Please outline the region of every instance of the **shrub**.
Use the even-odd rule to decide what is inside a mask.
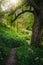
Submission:
[[[17,65],[43,65],[43,49],[38,48],[31,46],[26,46],[28,45],[20,47],[17,49],[17,54],[16,52],[17,56]]]

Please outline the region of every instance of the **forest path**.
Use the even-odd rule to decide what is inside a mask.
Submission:
[[[16,56],[16,49],[18,48],[11,48],[7,57],[7,59],[5,65],[16,65],[17,61]],[[28,40],[25,41],[30,45],[30,41]]]
[[[16,48],[12,48],[9,53],[7,59],[6,64],[4,65],[16,65]]]

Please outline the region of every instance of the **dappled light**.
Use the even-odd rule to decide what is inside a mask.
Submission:
[[[11,3],[17,5],[18,1],[19,0],[10,0]]]
[[[23,1],[17,0],[5,0],[4,2],[3,0],[1,7],[3,11],[9,10],[9,7],[11,9],[12,8],[13,10],[13,6],[15,8],[20,5],[21,5],[21,2]]]

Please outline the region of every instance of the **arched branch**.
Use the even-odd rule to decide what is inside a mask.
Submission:
[[[25,5],[26,6],[30,6],[34,8],[36,10],[40,10],[40,9],[35,2],[34,2],[30,0],[26,0],[24,3],[19,6],[9,14],[9,16],[13,15],[16,11]]]
[[[27,12],[34,13],[34,11],[26,10],[21,12],[12,20],[11,21],[12,24],[21,14],[23,14]]]

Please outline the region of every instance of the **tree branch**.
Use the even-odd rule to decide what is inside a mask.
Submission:
[[[11,24],[12,23],[22,14],[26,13],[27,12],[34,13],[34,11],[26,10],[21,12],[14,18],[16,19],[11,20]]]
[[[30,0],[29,1],[29,5],[35,9],[38,10],[40,10],[39,6],[37,6],[37,5],[34,1]]]
[[[17,7],[16,8],[16,9],[12,11],[9,15],[10,17],[12,15],[19,9],[23,6],[27,4],[26,3],[25,1],[24,3]]]
[[[28,0],[26,0],[24,3],[19,6],[9,14],[9,16],[13,15],[15,12],[23,6],[26,5],[26,6],[30,6],[37,10],[41,10],[40,9],[35,2]]]

